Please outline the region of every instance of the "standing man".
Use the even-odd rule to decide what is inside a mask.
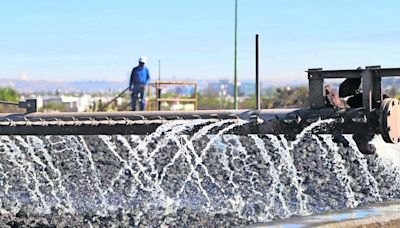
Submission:
[[[131,102],[132,107],[132,111],[136,111],[136,104],[138,97],[139,94],[140,98],[140,110],[143,111],[145,110],[145,89],[147,85],[148,85],[150,80],[150,76],[148,68],[144,66],[147,62],[147,61],[145,56],[143,56],[139,58],[139,65],[134,68],[133,69],[131,74],[129,88],[132,93],[131,96],[132,104]]]

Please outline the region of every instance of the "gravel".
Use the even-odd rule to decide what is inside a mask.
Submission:
[[[178,136],[162,134],[147,136],[32,136],[0,136],[0,227],[16,227],[20,226],[43,227],[93,226],[98,227],[119,226],[123,227],[142,226],[150,227],[167,226],[234,226],[247,225],[353,207],[400,198],[399,177],[399,168],[375,155],[364,156],[351,147],[331,143],[330,136],[318,136],[306,135],[289,149],[285,138],[269,135],[257,136],[205,135],[193,140],[187,135]]]

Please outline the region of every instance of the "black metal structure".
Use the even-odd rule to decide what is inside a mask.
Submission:
[[[308,73],[310,96],[310,109],[319,109],[325,107],[324,95],[325,96],[323,87],[324,85],[324,79],[341,78],[362,78],[363,106],[366,110],[370,111],[375,108],[379,108],[382,101],[381,82],[381,77],[393,77],[400,76],[400,68],[386,68],[384,69],[379,66],[370,66],[363,69],[360,68],[352,70],[324,70],[321,68],[314,69],[310,69],[307,71]]]
[[[14,102],[4,101],[0,101],[0,104],[9,105],[18,106],[18,108],[21,108],[26,109],[26,114],[37,112],[37,103],[36,99],[27,99],[26,101]]]

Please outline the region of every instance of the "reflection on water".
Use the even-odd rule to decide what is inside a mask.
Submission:
[[[350,209],[342,210],[337,212],[329,213],[318,215],[302,217],[298,217],[285,220],[278,222],[268,223],[260,226],[267,227],[297,228],[319,225],[330,223],[341,222],[349,220],[365,219],[377,216],[382,216],[394,213],[400,212],[400,201],[392,201],[394,202],[377,204],[361,207],[354,209]]]

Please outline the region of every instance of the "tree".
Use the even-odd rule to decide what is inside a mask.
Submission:
[[[210,91],[206,91],[202,93],[198,93],[198,109],[201,110],[214,110],[227,109],[231,109],[232,107],[232,101],[230,100],[225,96],[223,96],[215,92]]]
[[[397,87],[394,83],[389,90],[388,93],[389,97],[396,97],[398,93]]]
[[[276,94],[274,94],[271,98],[264,100],[263,98],[263,104],[265,108],[296,108],[307,107],[309,106],[308,89],[306,86],[301,86],[299,87],[293,88],[289,87],[281,88],[276,89]]]
[[[0,101],[17,102],[19,101],[19,97],[20,97],[19,93],[14,89],[9,87],[5,87],[1,88],[0,86]],[[8,105],[0,104],[0,112],[7,113],[11,113],[20,112],[21,110],[15,105]]]
[[[51,112],[56,111],[63,112],[68,111],[66,105],[65,105],[61,103],[51,102],[45,105],[43,105],[43,107],[38,111],[45,112]]]
[[[18,102],[19,100],[19,96],[20,96],[18,92],[14,89],[9,87],[5,87],[1,88],[0,86],[0,99],[1,101]]]

